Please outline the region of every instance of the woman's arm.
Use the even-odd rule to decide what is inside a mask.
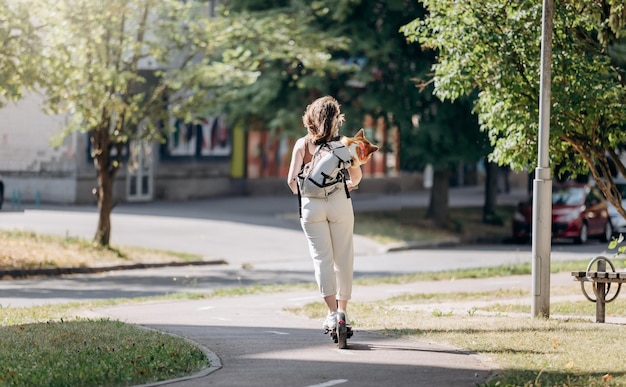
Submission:
[[[297,194],[297,175],[300,171],[303,162],[304,154],[304,147],[306,144],[304,138],[299,138],[296,142],[292,151],[292,153],[290,165],[287,182],[293,194]]]
[[[350,180],[347,181],[349,191],[350,190],[351,190],[359,184],[362,179],[362,171],[360,166],[356,166],[358,167],[351,167],[348,169],[350,176]]]

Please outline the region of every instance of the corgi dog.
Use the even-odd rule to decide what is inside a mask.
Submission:
[[[364,135],[364,129],[360,129],[354,137],[341,136],[340,142],[347,147],[352,159],[352,167],[360,166],[368,162],[374,152],[376,152],[379,148],[378,146],[371,143]]]

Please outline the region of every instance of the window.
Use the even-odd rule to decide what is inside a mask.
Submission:
[[[228,127],[224,115],[206,118],[199,123],[188,123],[175,119],[170,120],[171,129],[168,136],[167,141],[161,148],[161,155],[166,158],[181,158],[226,157],[230,156],[232,149],[232,142],[231,131]]]

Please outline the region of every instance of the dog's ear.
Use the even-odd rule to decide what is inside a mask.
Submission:
[[[355,138],[364,137],[364,129],[362,128],[356,133]]]
[[[377,151],[378,149],[379,151],[379,146],[374,145],[370,145],[369,147],[370,151],[370,153],[373,153]]]

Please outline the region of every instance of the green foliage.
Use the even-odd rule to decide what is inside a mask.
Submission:
[[[414,146],[408,149],[407,152],[414,152],[413,162],[420,169],[429,164],[439,168],[455,168],[460,162],[475,162],[487,154],[489,150],[488,142],[484,134],[480,130],[476,116],[472,114],[470,98],[462,98],[453,103],[447,102],[433,101],[422,110],[420,121],[417,127],[412,128]]]
[[[533,168],[536,163],[538,126],[541,4],[526,2],[491,2],[479,1],[468,3],[423,1],[430,13],[425,21],[415,20],[402,30],[411,38],[439,52],[439,61],[434,68],[435,93],[442,98],[452,100],[476,88],[480,91],[475,110],[478,114],[482,128],[487,131],[494,150],[490,156],[495,162],[512,165],[513,169]],[[549,148],[550,162],[557,178],[590,173],[609,201],[626,217],[626,212],[620,206],[621,197],[613,181],[615,170],[626,177],[626,170],[618,152],[626,141],[626,112],[623,108],[626,80],[624,72],[624,6],[621,1],[606,0],[602,1],[562,1],[555,4],[552,66],[551,123]]]
[[[112,129],[112,143],[124,143],[135,138],[160,140],[163,133],[162,122],[168,122],[172,116],[190,121],[214,113],[228,111],[230,117],[240,118],[245,115],[260,115],[277,125],[283,122],[281,109],[305,106],[283,94],[286,86],[299,91],[305,89],[301,79],[311,76],[320,77],[327,75],[328,69],[339,69],[340,65],[331,61],[329,51],[343,49],[348,40],[310,27],[317,16],[315,5],[300,1],[224,1],[214,10],[202,2],[183,2],[176,0],[116,0],[108,2],[89,0],[57,2],[50,0],[50,5],[41,8],[41,19],[50,20],[45,26],[47,41],[43,69],[46,75],[50,112],[70,112],[74,118],[67,131],[80,130],[86,132]]]
[[[611,238],[613,239],[609,242],[608,249],[611,250],[616,250],[615,257],[622,257],[625,253],[626,255],[626,246],[624,243],[625,238],[623,234],[618,234],[620,235],[616,238]]]
[[[373,115],[401,128],[405,166],[415,169],[426,147],[416,147],[411,119],[435,101],[429,91],[422,93],[413,80],[425,78],[434,59],[433,53],[425,52],[416,44],[409,44],[399,28],[425,13],[420,5],[408,0],[319,1],[287,0],[270,1],[242,0],[223,1],[214,11],[206,2],[184,2],[173,0],[52,1],[24,0],[44,40],[42,49],[34,56],[48,96],[47,107],[50,113],[69,112],[71,119],[66,131],[110,132],[110,137],[94,142],[94,152],[138,138],[161,140],[171,116],[192,120],[206,114],[227,111],[231,119],[260,118],[269,128],[301,133],[300,115],[305,105],[318,95],[331,94],[340,97],[348,117],[346,133],[356,132],[365,113]],[[455,138],[460,134],[454,131],[439,138]],[[434,128],[446,126],[444,121],[432,121]],[[117,169],[120,161],[105,164]],[[456,156],[455,151],[443,153]]]
[[[246,28],[255,30],[254,35],[267,36],[268,40],[276,43],[274,49],[285,50],[280,46],[294,47],[293,55],[282,55],[278,58],[269,57],[263,61],[262,73],[257,83],[242,91],[242,96],[247,95],[252,103],[242,106],[229,105],[232,109],[262,117],[273,128],[284,126],[285,130],[301,133],[301,114],[306,106],[316,95],[327,94],[339,95],[347,112],[348,126],[355,128],[360,125],[359,114],[350,114],[357,108],[370,112],[380,108],[383,99],[379,91],[374,98],[362,97],[367,91],[360,87],[353,89],[345,85],[350,80],[375,88],[376,79],[371,74],[376,68],[375,63],[390,61],[390,53],[396,53],[397,45],[393,39],[403,39],[391,23],[381,24],[382,17],[387,16],[387,11],[380,1],[367,1],[363,2],[345,1],[336,2],[326,1],[303,2],[299,1],[282,2],[282,7],[267,1],[264,8],[260,7],[260,1],[227,1],[228,15],[231,19],[247,17]],[[316,52],[332,60],[323,67],[315,66],[315,62],[304,63],[301,58],[305,52]],[[278,31],[274,21],[280,17],[295,21],[284,31]],[[275,118],[285,116],[284,120]],[[289,39],[286,43],[283,36]]]
[[[41,30],[43,49],[37,56],[42,76],[41,86],[46,90],[46,108],[49,113],[67,113],[69,118],[64,134],[75,131],[90,133],[92,154],[98,174],[97,197],[99,201],[100,217],[95,239],[97,244],[108,245],[109,241],[114,176],[121,166],[124,145],[135,139],[162,141],[173,119],[178,118],[190,123],[221,112],[228,103],[246,104],[248,95],[241,95],[240,89],[255,82],[265,67],[273,68],[280,62],[282,71],[296,75],[300,67],[318,71],[328,62],[327,46],[341,43],[341,39],[315,40],[305,26],[311,16],[295,7],[284,13],[284,8],[270,9],[264,17],[259,18],[244,9],[236,13],[226,8],[221,9],[219,17],[211,17],[213,3],[171,0],[25,0],[32,10],[32,16]],[[323,51],[306,43],[324,41]]]
[[[125,143],[134,138],[159,139],[161,122],[169,122],[169,115],[190,119],[200,109],[206,110],[210,105],[209,93],[200,86],[217,77],[224,65],[210,63],[217,49],[206,38],[211,26],[208,14],[202,6],[171,0],[162,1],[144,0],[115,0],[104,2],[89,0],[67,1],[50,1],[42,7],[34,7],[39,10],[38,19],[43,21],[44,50],[42,54],[42,71],[45,75],[45,85],[48,110],[52,113],[68,112],[72,117],[66,131],[109,132],[112,144]],[[240,69],[229,74],[233,82],[248,82],[254,79],[254,74]],[[103,144],[96,143],[95,152],[108,146],[105,139]]]
[[[0,41],[2,45],[0,52],[0,108],[8,101],[20,99],[25,90],[36,85],[39,78],[39,68],[36,54],[40,47],[40,41],[36,29],[29,18],[29,7],[21,1],[0,0]]]
[[[475,160],[485,154],[477,124],[466,106],[446,104],[441,108],[441,114],[431,115],[432,119],[417,132],[412,123],[413,116],[421,114],[439,101],[432,96],[431,89],[423,90],[416,86],[416,79],[424,79],[434,61],[434,53],[423,51],[419,45],[410,43],[399,30],[405,24],[424,15],[423,7],[412,1],[401,0],[389,1],[373,0],[351,1],[283,1],[265,2],[245,0],[225,2],[225,16],[233,20],[244,18],[246,22],[237,24],[254,31],[253,36],[264,36],[275,45],[271,47],[279,53],[292,42],[298,48],[290,56],[288,51],[276,57],[267,55],[259,68],[261,75],[254,84],[234,91],[231,99],[222,100],[233,117],[246,120],[250,116],[261,119],[271,130],[281,129],[289,135],[302,135],[301,114],[308,103],[318,95],[330,94],[338,96],[347,118],[343,133],[350,135],[365,124],[363,120],[366,114],[384,121],[388,127],[398,126],[401,134],[401,168],[414,170],[422,168],[426,162],[433,162],[447,166],[462,160]],[[302,61],[305,52],[325,52],[333,59],[328,62]],[[238,39],[254,58],[259,50],[245,39]],[[286,32],[276,25],[275,20],[283,20]],[[289,42],[285,43],[283,36],[289,36]],[[455,117],[453,128],[450,113]],[[437,148],[431,147],[433,141],[437,142]]]
[[[491,159],[519,170],[525,167],[533,168],[536,164],[538,123],[542,3],[528,1],[480,0],[469,2],[422,0],[429,13],[425,20],[416,19],[402,29],[409,38],[437,51],[438,61],[433,68],[434,93],[444,100],[453,100],[479,89],[479,94],[474,109],[494,148]],[[626,111],[623,107],[626,95],[623,61],[624,4],[616,0],[590,1],[564,1],[555,1],[553,46],[550,145],[551,164],[558,167],[557,173],[586,173],[590,170],[606,196],[611,197],[611,181],[605,187],[599,178],[607,176],[609,156],[626,176],[626,170],[613,150],[626,141]]]
[[[321,90],[325,93],[329,93],[326,79],[341,71],[348,71],[349,67],[332,60],[332,53],[348,47],[348,38],[336,33],[336,27],[321,28],[320,21],[328,19],[328,9],[324,7],[324,2],[286,1],[265,2],[244,0],[223,1],[219,16],[231,25],[228,37],[237,50],[247,53],[249,66],[260,73],[256,82],[245,87],[237,88],[221,94],[218,102],[222,110],[229,112],[229,118],[233,120],[243,120],[258,119],[272,130],[280,130],[302,133],[301,115],[305,107],[312,99],[312,90]]]

